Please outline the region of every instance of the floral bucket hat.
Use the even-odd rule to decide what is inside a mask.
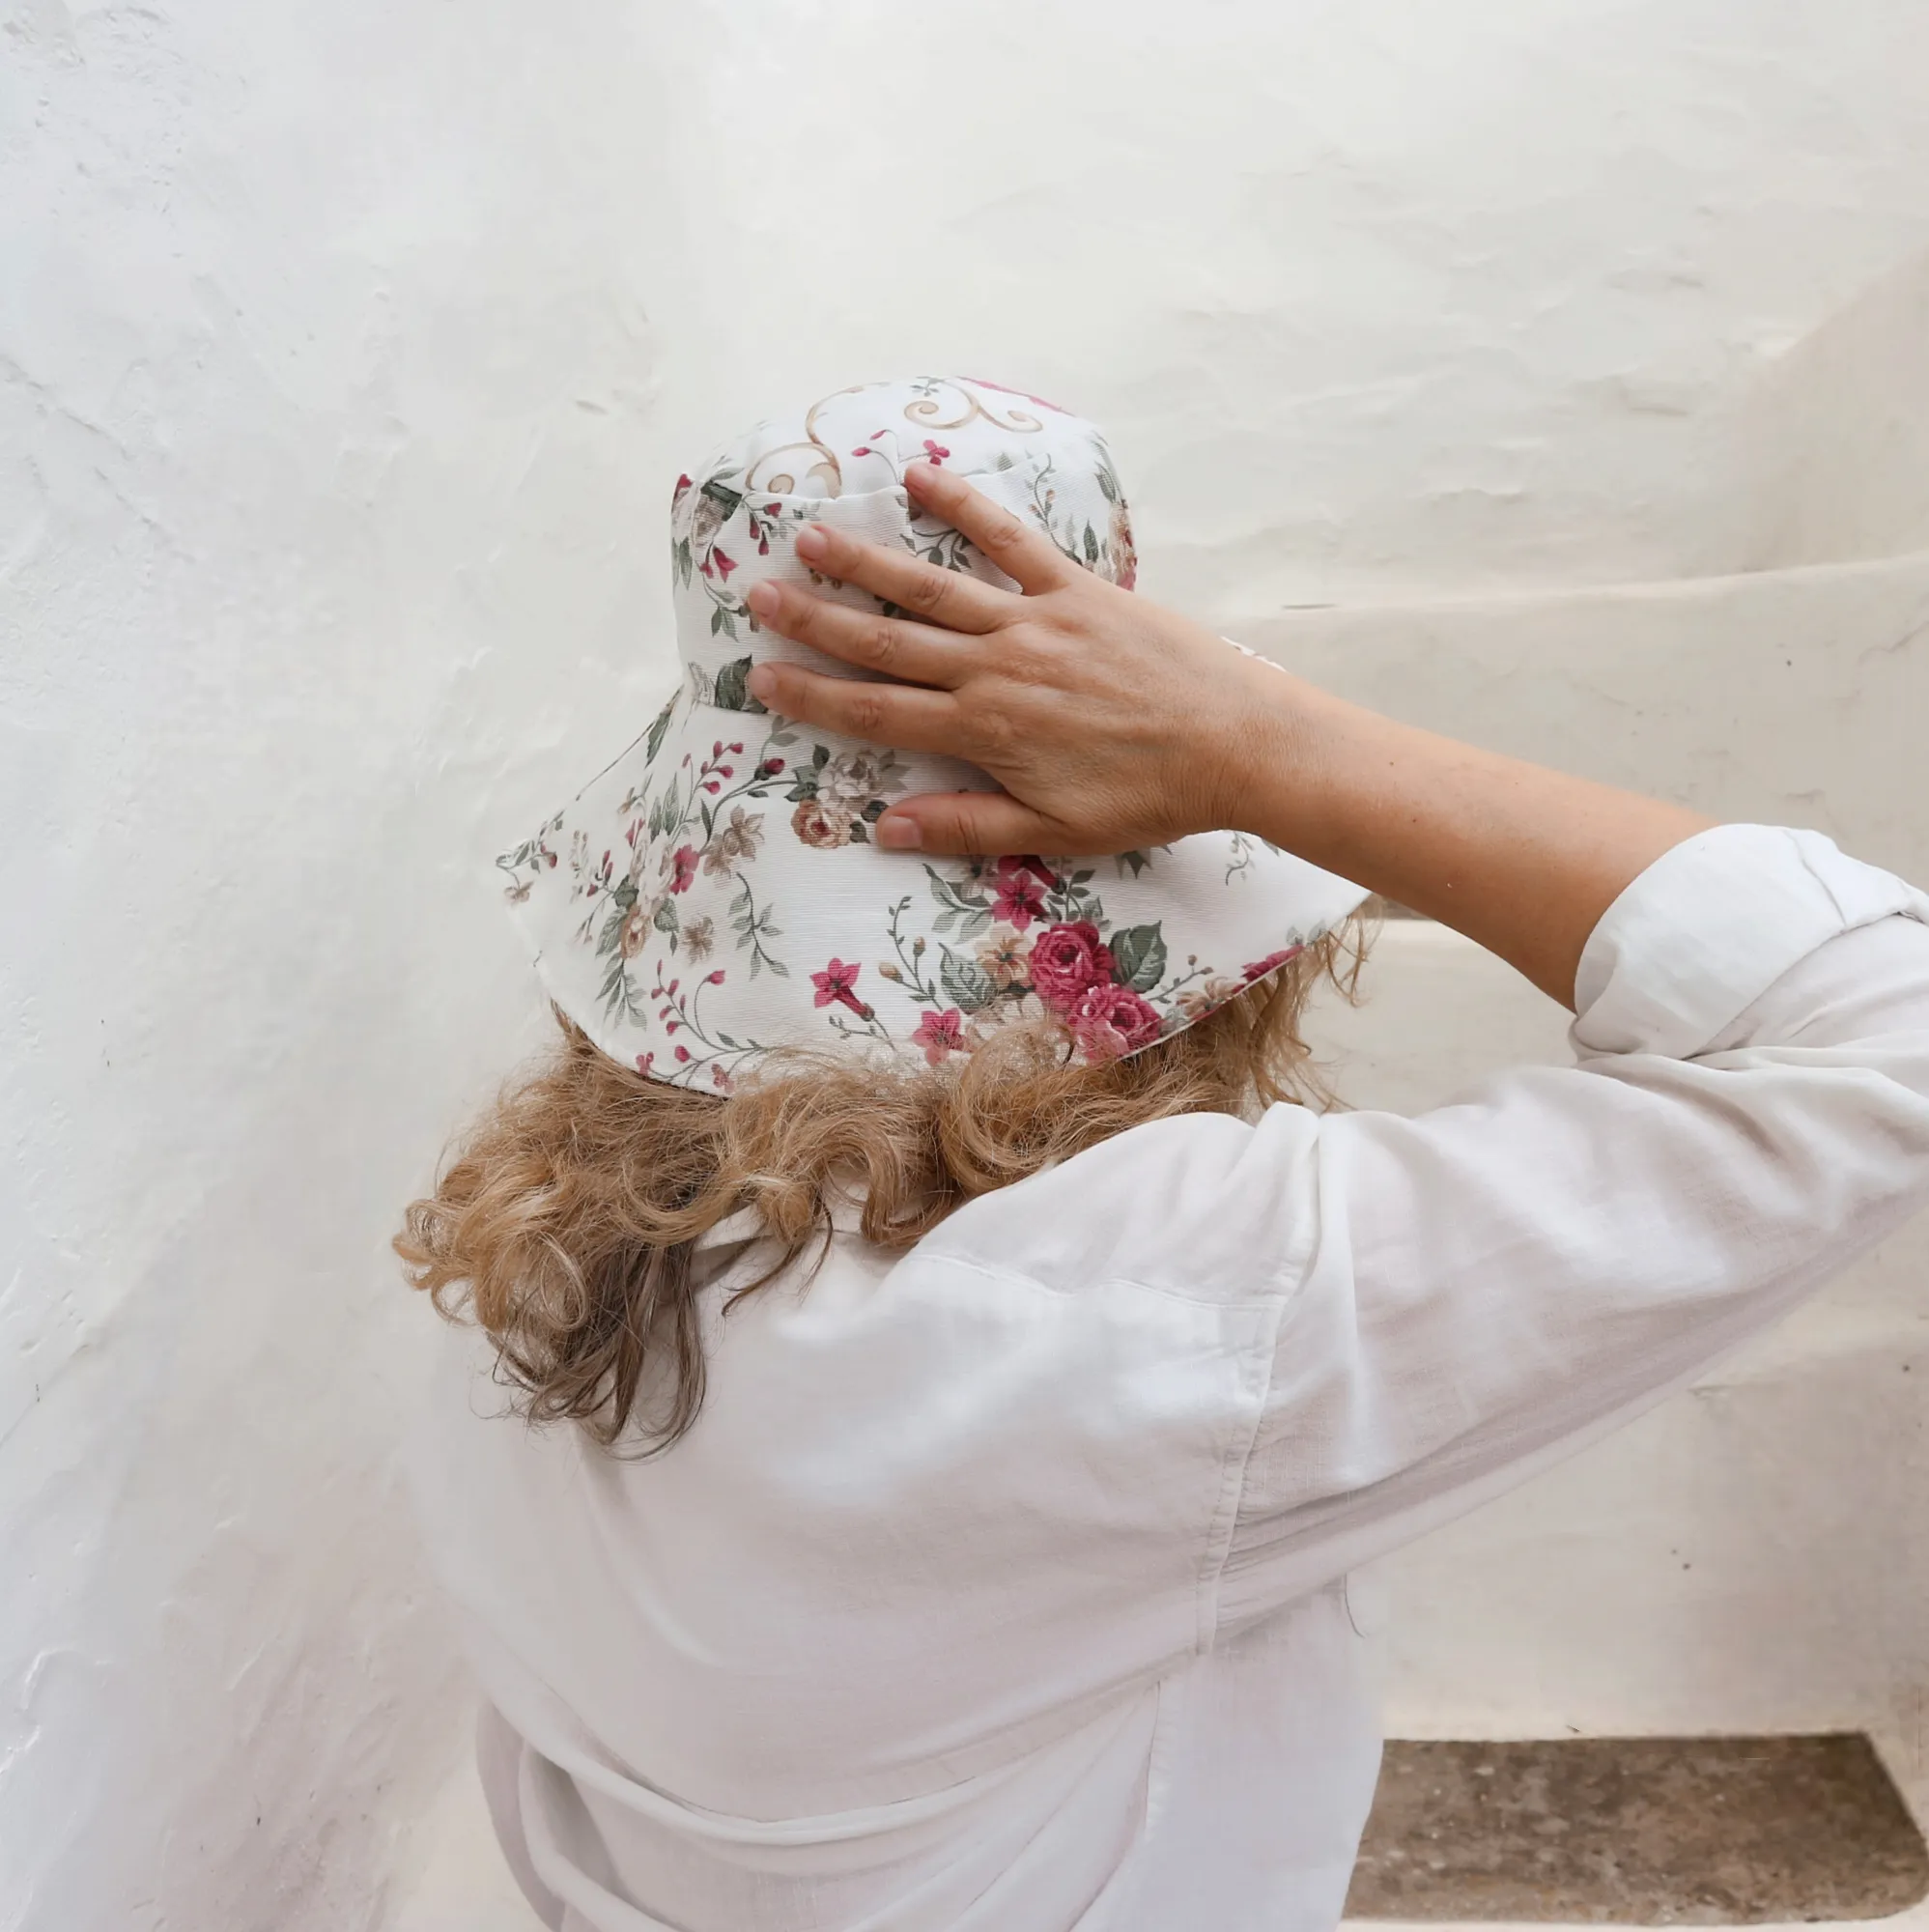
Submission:
[[[861,674],[757,626],[744,593],[762,579],[812,583],[835,600],[877,611],[868,593],[820,579],[793,551],[797,530],[811,521],[1012,588],[972,544],[914,505],[900,484],[907,464],[944,464],[1041,530],[1067,555],[1122,587],[1134,582],[1135,556],[1128,510],[1104,439],[1092,425],[1047,403],[980,380],[952,378],[862,384],[753,428],[675,487],[671,517],[673,590],[683,678],[643,733],[567,807],[497,863],[550,996],[605,1052],[655,1080],[726,1091],[769,1050],[799,1047],[919,1056],[935,1066],[973,1051],[1001,1027],[1057,1013],[1084,1060],[1124,1057],[1189,1026],[1280,965],[1361,904],[1364,891],[1248,835],[1220,831],[1110,858],[1032,855],[945,860],[879,849],[869,829],[893,801],[917,792],[996,788],[985,774],[950,759],[894,752],[782,720],[747,694],[747,672],[759,658],[787,658],[840,676]]]

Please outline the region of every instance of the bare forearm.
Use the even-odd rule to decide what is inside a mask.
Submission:
[[[1240,826],[1459,931],[1504,958],[1550,996],[1571,1007],[1579,955],[1601,916],[1627,886],[1661,854],[1713,822],[1691,810],[1477,749],[1387,720],[1291,677],[1281,677],[1270,706],[1272,724],[1253,734],[1251,766],[1234,796],[1249,801]]]
[[[782,715],[908,749],[941,752],[979,766],[1004,789],[903,798],[883,813],[872,835],[882,848],[931,852],[1118,852],[1164,844],[1206,828],[1242,829],[1455,927],[1506,959],[1556,999],[1571,1005],[1578,958],[1602,913],[1649,864],[1709,822],[1690,811],[1457,744],[1349,705],[1067,561],[1049,541],[940,469],[913,465],[905,489],[971,538],[1023,587],[1020,596],[827,529],[800,533],[797,553],[815,569],[926,621],[862,615],[785,585],[760,584],[750,600],[760,623],[894,682],[829,678],[793,664],[760,663],[750,675],[752,695]]]

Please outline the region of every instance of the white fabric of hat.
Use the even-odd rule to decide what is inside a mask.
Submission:
[[[608,1055],[654,1079],[724,1091],[774,1048],[919,1055],[935,1066],[971,1052],[998,1028],[1055,1012],[1067,1024],[1077,1056],[1095,1061],[1130,1054],[1192,1024],[1358,907],[1362,890],[1242,833],[1201,834],[1155,850],[1092,859],[1042,854],[950,860],[879,850],[869,830],[891,802],[920,791],[994,788],[974,767],[859,743],[770,715],[746,692],[746,673],[760,657],[794,659],[837,675],[861,674],[758,627],[743,597],[761,579],[807,582],[841,602],[881,609],[865,592],[821,581],[793,552],[796,531],[815,521],[1013,588],[961,534],[914,510],[900,481],[910,463],[942,463],[1045,532],[1068,557],[1129,588],[1136,566],[1129,514],[1105,440],[1092,425],[1049,403],[978,379],[924,379],[862,384],[753,428],[676,485],[670,522],[681,682],[644,732],[565,808],[497,863],[549,995]]]

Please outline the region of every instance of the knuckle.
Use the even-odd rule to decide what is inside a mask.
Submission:
[[[968,814],[956,808],[949,808],[928,814],[925,820],[927,846],[933,849],[962,852],[970,850],[973,844],[972,823]]]
[[[983,705],[979,708],[972,721],[973,748],[981,763],[1006,764],[1017,749],[1020,735],[1012,719],[1001,706]]]
[[[779,595],[781,601],[775,615],[776,622],[784,634],[804,641],[821,633],[822,607],[818,599],[809,595],[797,593],[788,585],[779,585]]]
[[[950,598],[954,585],[949,574],[922,572],[908,584],[903,601],[908,607],[923,615],[930,615],[939,611]]]
[[[1024,526],[1007,513],[1003,512],[985,520],[981,540],[981,548],[994,554],[1007,554],[1023,546],[1026,534]]]
[[[998,668],[1016,683],[1034,686],[1049,684],[1059,654],[1056,642],[1048,629],[1033,624],[1011,626],[1001,634]]]
[[[881,696],[870,688],[861,688],[849,694],[844,706],[846,720],[853,735],[868,737],[877,734],[884,722],[885,708]]]
[[[865,635],[863,654],[866,662],[879,668],[889,668],[900,655],[900,643],[894,628],[888,619],[882,619],[869,626]]]

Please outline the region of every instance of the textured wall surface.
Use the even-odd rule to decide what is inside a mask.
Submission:
[[[395,1285],[382,1243],[447,1125],[538,1031],[533,995],[484,879],[489,852],[623,739],[663,673],[661,526],[668,481],[694,451],[782,401],[891,369],[959,368],[1059,396],[1115,430],[1158,595],[1256,624],[1292,604],[1661,579],[1762,561],[1736,425],[1765,363],[1929,241],[1929,17],[1915,0],[1493,0],[1364,4],[809,4],[292,5],[292,0],[0,1],[0,1929],[340,1932],[380,1918],[395,1845],[456,1756],[460,1697],[392,1477],[425,1316]],[[1509,730],[1509,680],[1493,678],[1494,734]]]
[[[0,14],[0,1923],[11,1932],[350,1932],[378,1911],[394,1834],[448,1767],[460,1719],[444,1627],[424,1596],[392,1467],[410,1376],[430,1323],[399,1285],[384,1237],[459,1109],[482,1094],[535,1023],[524,975],[479,870],[523,764],[611,710],[652,669],[636,651],[666,460],[646,428],[664,356],[650,327],[653,81],[631,17],[619,9],[244,5],[79,7],[31,0]]]

